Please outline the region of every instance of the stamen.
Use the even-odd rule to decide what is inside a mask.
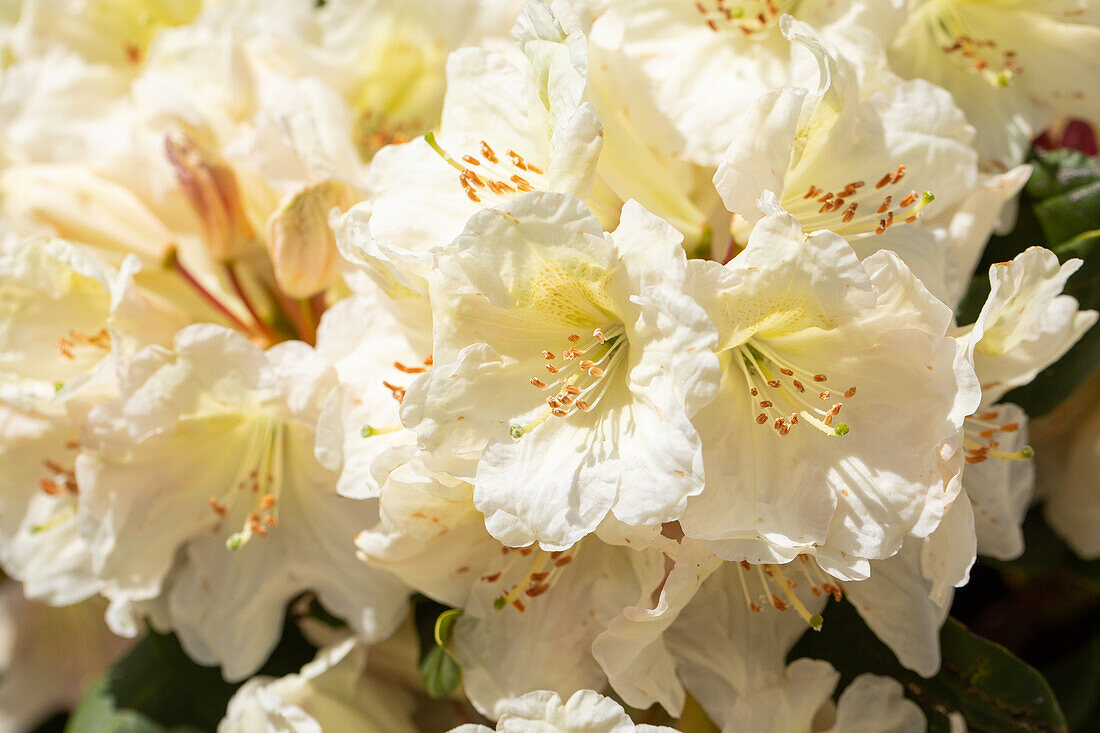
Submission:
[[[416,374],[423,373],[427,371],[426,367],[410,367],[405,365],[398,361],[396,361],[392,363],[395,368],[404,373],[411,374]]]
[[[362,438],[368,438],[377,435],[386,434],[396,432],[402,429],[402,425],[398,424],[384,427],[374,427],[368,424],[366,424],[361,427],[360,434]]]
[[[799,377],[819,383],[827,381],[828,377],[823,373],[811,373],[801,370],[793,364],[786,363],[775,353],[761,343],[749,342],[739,349],[741,357],[737,361],[748,384],[750,392],[755,398],[759,394],[758,386],[764,385],[773,390],[790,406],[795,408],[793,412],[781,411],[778,400],[770,398],[755,401],[762,410],[754,415],[754,422],[762,425],[769,422],[781,437],[788,435],[793,427],[805,422],[829,436],[845,435],[848,430],[847,426],[833,426],[832,421],[841,408],[841,403],[833,404],[828,411],[804,397],[806,390]],[[815,394],[821,402],[833,396],[829,389]]]

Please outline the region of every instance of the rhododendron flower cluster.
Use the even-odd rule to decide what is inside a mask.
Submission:
[[[941,668],[941,627],[979,554],[1009,562],[1025,551],[1024,521],[1037,485],[1027,409],[1012,400],[1087,335],[1098,314],[1066,291],[1088,250],[1036,239],[989,267],[990,236],[1014,229],[1032,139],[1070,117],[1099,122],[1100,11],[1092,0],[857,0],[831,3],[779,0],[18,0],[0,4],[0,569],[0,731],[26,730],[75,702],[122,655],[171,638],[180,668],[217,667],[219,731],[925,731],[930,711],[908,678],[812,655],[795,643],[829,629],[830,609],[850,606],[906,676],[933,678]],[[1095,407],[1049,482],[1046,511],[1053,528],[1086,559],[1100,554]],[[275,663],[291,636],[311,652],[288,669]],[[965,707],[935,708],[955,731],[972,724]],[[84,702],[69,721],[75,733],[96,727]]]

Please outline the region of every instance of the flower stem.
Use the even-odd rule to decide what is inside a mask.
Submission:
[[[274,342],[278,340],[277,336],[273,330],[259,314],[247,294],[236,272],[235,267],[233,262],[224,262],[223,266],[230,283],[235,293],[244,305],[260,330],[263,334],[270,342]]]
[[[165,266],[169,269],[173,270],[179,275],[206,301],[235,327],[249,335],[256,335],[255,329],[244,322],[230,310],[212,293],[206,288],[183,266],[178,257],[176,250],[172,248],[166,257]]]

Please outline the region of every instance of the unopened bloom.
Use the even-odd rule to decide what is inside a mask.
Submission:
[[[235,173],[229,165],[190,137],[169,137],[165,144],[166,154],[174,170],[180,186],[200,224],[203,239],[211,257],[218,262],[231,261],[241,256],[255,243],[256,235],[243,204]]]
[[[294,298],[307,298],[323,290],[339,278],[339,258],[334,234],[328,223],[329,214],[334,208],[349,209],[355,198],[354,190],[342,182],[328,180],[317,184],[309,185],[291,196],[267,220],[267,241],[277,281],[283,292]]]

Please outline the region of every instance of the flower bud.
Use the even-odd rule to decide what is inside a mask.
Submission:
[[[255,232],[243,208],[237,180],[232,168],[210,151],[203,150],[189,136],[167,137],[165,145],[167,156],[174,169],[179,183],[201,223],[203,238],[212,257],[218,261],[233,261],[244,253],[249,243],[255,240]]]
[[[327,287],[338,276],[338,255],[335,237],[328,220],[329,213],[335,207],[347,210],[356,200],[354,189],[349,184],[328,180],[306,187],[289,197],[267,221],[268,244],[278,284],[287,295],[296,298],[306,298]]]

